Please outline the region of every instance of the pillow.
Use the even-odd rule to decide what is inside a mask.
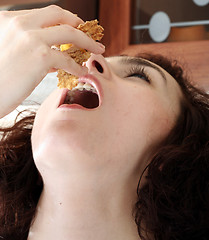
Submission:
[[[34,90],[29,97],[25,99],[21,105],[32,105],[36,104],[40,105],[50,94],[53,90],[57,88],[57,84],[58,80],[57,76],[57,72],[53,72],[55,73],[50,73],[46,75],[46,76],[42,81]]]
[[[24,100],[21,105],[20,105],[13,111],[4,117],[0,119],[0,126],[3,127],[9,126],[13,125],[16,117],[17,117],[18,113],[22,111],[27,110],[37,111],[40,105],[50,94],[53,90],[57,88],[57,84],[58,80],[56,76],[57,76],[57,72],[53,73],[51,73],[47,74],[45,78],[42,81],[34,90],[29,97]],[[21,113],[20,118],[25,116],[30,112],[25,112]]]

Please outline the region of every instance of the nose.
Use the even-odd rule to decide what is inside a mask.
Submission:
[[[89,73],[92,74],[96,73],[97,74],[101,75],[106,78],[109,78],[111,74],[111,72],[108,66],[107,62],[103,56],[99,54],[92,54],[90,58],[88,60],[85,65],[89,69]]]

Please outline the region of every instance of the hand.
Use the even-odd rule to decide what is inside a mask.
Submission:
[[[76,63],[65,53],[51,49],[52,45],[67,43],[72,43],[79,47],[86,49],[95,54],[100,54],[104,52],[104,50],[98,43],[91,39],[84,33],[76,29],[79,24],[84,22],[80,18],[70,12],[59,7],[54,5],[40,9],[18,11],[10,12],[8,11],[0,12],[0,117],[4,116],[13,110],[29,95],[51,69],[62,69],[74,75],[80,76],[87,72],[87,68]]]

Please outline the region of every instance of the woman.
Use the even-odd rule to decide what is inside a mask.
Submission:
[[[31,240],[52,239],[115,239],[207,239],[209,227],[208,185],[209,181],[208,166],[209,109],[208,96],[190,85],[183,76],[181,68],[159,56],[146,55],[139,57],[131,57],[121,56],[104,59],[102,55],[104,48],[74,28],[83,21],[74,15],[53,5],[43,9],[0,14],[4,37],[1,41],[2,52],[1,71],[1,116],[14,109],[34,88],[48,72],[54,69],[61,68],[80,77],[78,81],[91,83],[98,96],[97,108],[88,109],[70,99],[72,104],[65,104],[68,91],[64,89],[58,89],[51,94],[40,107],[37,113],[23,119],[11,128],[1,129],[4,135],[1,141],[1,219],[0,236],[4,239],[27,239]],[[64,55],[51,49],[51,45],[71,42],[94,53],[82,68]]]

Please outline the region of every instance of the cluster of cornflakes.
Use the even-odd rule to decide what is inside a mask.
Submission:
[[[75,45],[71,44],[62,44],[64,45],[60,45],[60,50],[67,53],[75,62],[81,65],[88,60],[90,56],[90,52],[84,49],[78,48]],[[83,24],[80,24],[77,28],[85,33],[90,37],[93,39],[98,41],[102,39],[104,28],[99,25],[97,20],[91,20],[93,21],[88,21]],[[78,83],[78,77],[68,73],[61,69],[58,70],[58,74],[57,76],[59,80],[58,83],[58,87],[61,88],[66,88],[71,89],[77,85]]]

